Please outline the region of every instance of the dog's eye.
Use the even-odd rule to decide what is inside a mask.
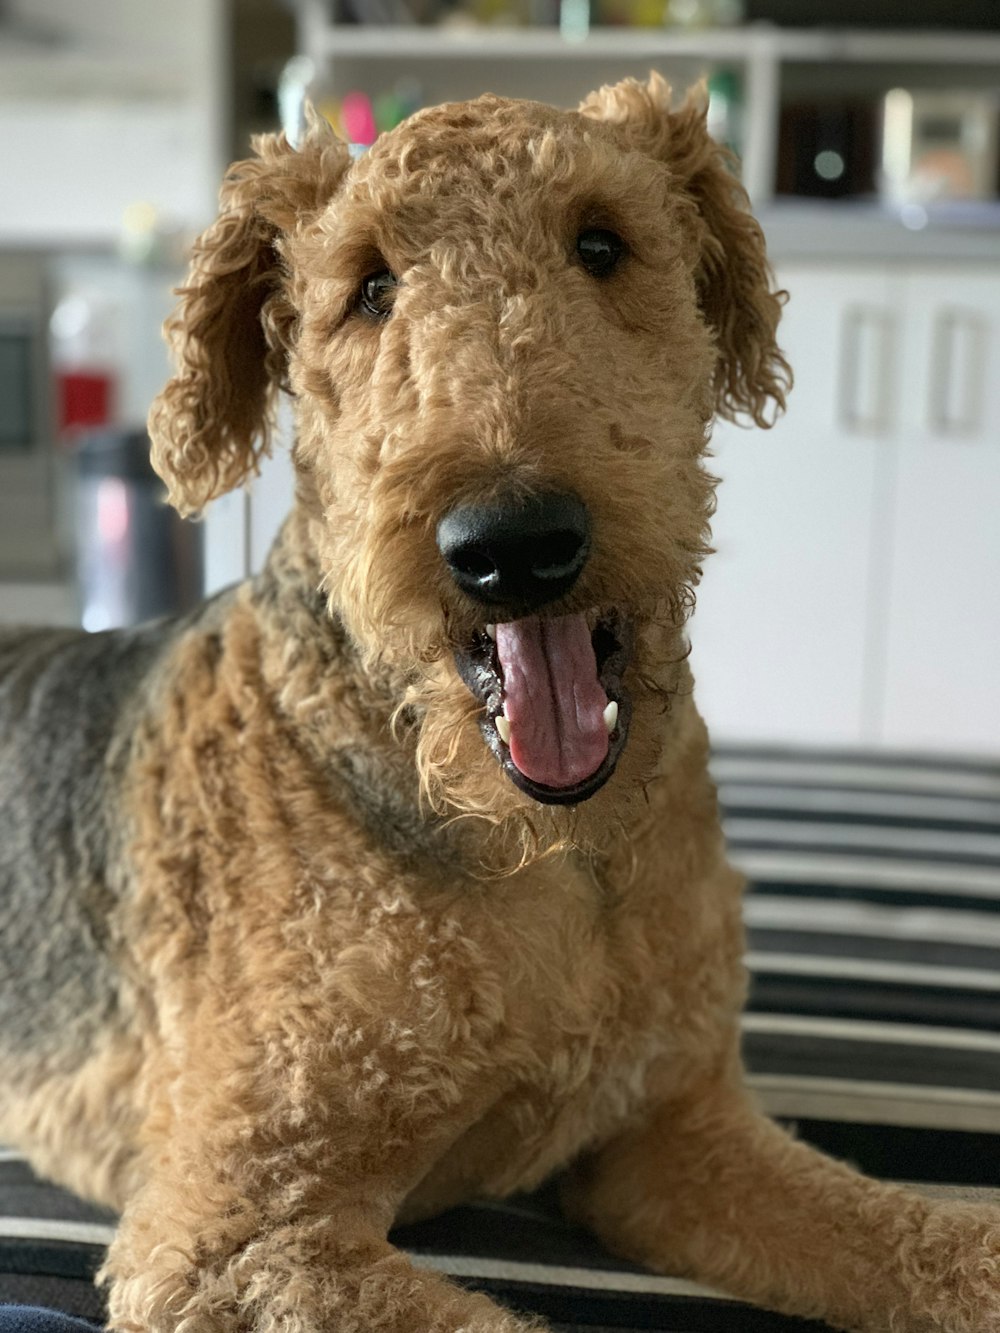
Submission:
[[[625,244],[621,237],[609,230],[600,228],[589,228],[580,232],[577,238],[576,251],[582,265],[592,276],[602,278],[608,276],[617,266],[625,252]]]
[[[360,306],[364,313],[374,319],[385,319],[391,314],[395,290],[398,284],[398,279],[390,270],[384,269],[372,273],[365,277],[360,288]]]

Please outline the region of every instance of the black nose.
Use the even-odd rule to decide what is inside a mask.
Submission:
[[[533,610],[566,594],[582,572],[590,550],[590,522],[586,507],[574,495],[552,492],[454,508],[437,524],[437,545],[461,591],[483,604],[525,612]]]

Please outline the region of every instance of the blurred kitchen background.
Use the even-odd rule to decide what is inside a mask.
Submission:
[[[692,630],[700,700],[719,738],[1000,754],[1000,5],[990,0],[396,0],[0,0],[0,621],[79,624],[92,631],[177,607],[258,567],[291,496],[290,464],[280,450],[247,492],[220,500],[199,525],[173,519],[146,464],[144,415],[169,371],[160,331],[192,237],[212,219],[220,174],[258,129],[297,128],[307,95],[359,146],[421,105],[489,90],[572,105],[599,84],[658,69],[680,88],[707,77],[713,132],[734,148],[782,283],[792,292],[782,340],[797,375],[788,413],[771,433],[720,426],[714,466],[723,479],[715,545]]]

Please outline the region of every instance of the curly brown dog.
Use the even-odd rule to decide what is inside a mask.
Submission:
[[[704,465],[713,413],[764,415],[788,387],[761,235],[694,98],[674,112],[657,78],[601,90],[574,113],[491,97],[418,113],[358,160],[317,124],[297,151],[271,137],[227,176],[220,219],[202,236],[171,332],[180,368],[151,413],[155,460],[179,509],[192,512],[254,471],[278,389],[295,396],[297,503],[261,575],[184,619],[106,635],[23,631],[0,638],[2,950],[0,1135],[27,1147],[40,1169],[124,1212],[106,1267],[113,1329],[161,1333],[516,1333],[526,1322],[412,1263],[385,1240],[390,1226],[475,1196],[501,1196],[566,1170],[566,1206],[622,1255],[855,1331],[982,1333],[1000,1329],[1000,1214],[931,1203],[828,1160],[765,1119],[744,1087],[738,1036],[744,980],[739,878],[727,865],[682,630],[706,548],[714,484]]]

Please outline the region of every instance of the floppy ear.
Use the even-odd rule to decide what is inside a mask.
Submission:
[[[286,377],[287,355],[295,334],[296,312],[288,297],[281,248],[282,238],[317,214],[331,197],[349,163],[348,151],[326,122],[313,115],[301,148],[295,151],[281,135],[262,135],[252,140],[256,156],[234,164],[227,173],[220,194],[220,216],[195,242],[187,284],[178,290],[180,303],[164,327],[178,371],[152,405],[148,421],[152,463],[167,485],[171,501],[183,515],[200,511],[210,500],[246,480],[267,450],[277,392]]]
[[[654,72],[645,84],[631,79],[591,94],[579,107],[584,115],[614,124],[630,148],[645,152],[668,165],[679,186],[693,201],[702,225],[696,279],[702,313],[715,334],[718,357],[715,376],[716,411],[730,421],[745,412],[760,426],[773,425],[773,416],[783,409],[792,374],[776,342],[776,329],[787,293],[775,289],[760,227],[750,213],[747,194],[733,172],[734,158],[711,139],[706,128],[707,96],[703,85],[691,91],[678,110],[671,110],[671,87]]]

